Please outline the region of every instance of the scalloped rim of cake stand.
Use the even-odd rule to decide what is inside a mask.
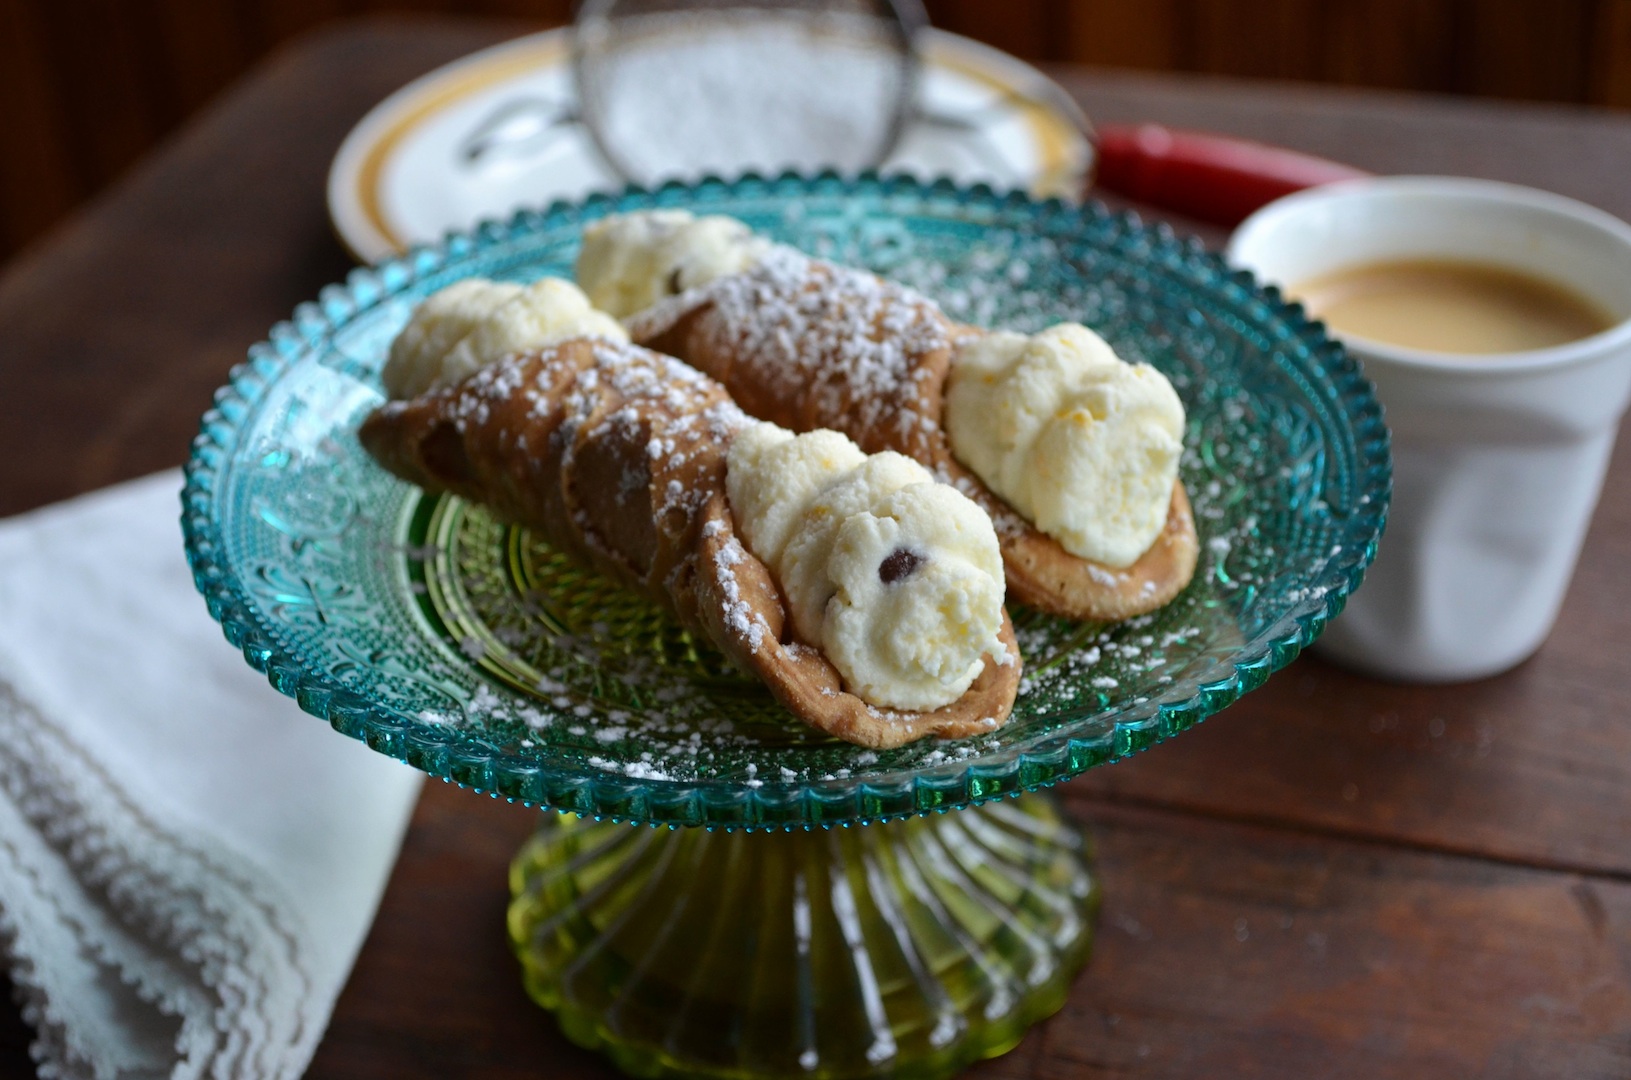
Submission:
[[[1391,481],[1389,438],[1372,385],[1354,360],[1293,302],[1163,224],[1145,225],[1136,214],[994,191],[984,184],[961,188],[944,179],[927,185],[908,175],[806,176],[791,172],[768,178],[751,173],[729,181],[714,177],[553,204],[542,212],[526,210],[356,271],[278,324],[218,391],[193,443],[182,498],[182,525],[196,585],[229,641],[282,692],[336,729],[449,782],[524,804],[633,823],[749,830],[850,826],[960,808],[1057,784],[1095,766],[1119,760],[1186,730],[1261,684],[1315,639],[1363,578],[1386,520]],[[258,613],[243,585],[222,559],[223,541],[214,495],[244,419],[297,355],[350,320],[454,260],[539,229],[634,209],[678,206],[695,196],[780,193],[906,195],[1047,215],[1075,215],[1085,228],[1115,225],[1148,243],[1148,263],[1208,274],[1233,300],[1258,303],[1304,342],[1339,394],[1371,497],[1354,511],[1348,525],[1349,540],[1301,585],[1306,595],[1235,655],[1215,680],[1176,682],[1163,697],[1124,708],[1104,730],[1088,735],[1074,730],[1105,719],[1103,712],[990,755],[863,780],[808,780],[751,787],[736,781],[635,781],[602,772],[477,751],[448,731],[416,721],[298,663]]]

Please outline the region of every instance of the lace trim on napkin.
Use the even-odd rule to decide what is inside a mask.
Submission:
[[[313,980],[298,946],[302,931],[274,884],[224,848],[206,850],[203,838],[183,839],[143,813],[85,751],[53,725],[0,675],[0,819],[23,828],[0,828],[0,928],[26,1019],[41,1032],[32,1049],[44,1077],[296,1077],[310,1058],[333,1002],[314,1000]],[[87,1004],[72,989],[112,977],[175,1025],[170,1062],[153,1061],[153,1048],[115,1044],[96,1035],[115,1028],[84,1014]]]

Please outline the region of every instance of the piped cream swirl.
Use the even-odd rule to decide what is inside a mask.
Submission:
[[[626,344],[629,335],[613,317],[592,308],[586,295],[573,283],[557,278],[544,278],[526,286],[471,277],[448,286],[422,300],[392,344],[381,378],[388,395],[395,400],[415,397],[434,386],[456,383],[480,368],[512,354],[579,337],[600,337]]]
[[[823,430],[796,436],[774,424],[756,423],[736,436],[727,458],[727,489],[734,516],[750,550],[770,567],[781,586],[797,636],[821,650],[843,676],[846,688],[873,705],[928,711],[957,701],[981,672],[985,654],[1012,663],[998,636],[1003,620],[1004,578],[998,542],[989,518],[967,497],[934,479],[922,466],[897,453],[866,455],[840,433]]]
[[[1165,524],[1181,455],[1185,418],[1182,404],[1168,380],[1151,366],[1124,363],[1096,333],[1068,322],[1030,336],[1000,331],[965,336],[953,351],[942,420],[952,453],[1016,512],[1071,553],[1116,569],[1130,566],[1152,545]],[[751,268],[774,246],[738,221],[723,217],[696,218],[684,211],[642,211],[606,218],[586,228],[577,277],[598,306],[625,318],[678,293]]]
[[[1079,324],[1065,323],[1029,336],[999,330],[963,341],[954,355],[945,401],[944,422],[954,454],[1003,499],[1072,554],[1118,569],[1132,565],[1155,541],[1165,524],[1183,448],[1184,408],[1169,381],[1152,366],[1124,363],[1101,337]]]
[[[575,272],[577,279],[596,307],[624,319],[671,296],[752,267],[772,245],[767,240],[756,235],[740,220],[718,215],[697,217],[685,210],[652,210],[609,216],[586,226]]]

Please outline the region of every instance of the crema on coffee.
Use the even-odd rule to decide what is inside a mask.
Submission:
[[[1295,284],[1285,291],[1334,332],[1403,347],[1456,354],[1496,354],[1548,348],[1590,336],[1610,328],[1617,321],[1577,292],[1542,278],[1499,266],[1455,260],[1414,259],[1373,262],[1345,268]]]

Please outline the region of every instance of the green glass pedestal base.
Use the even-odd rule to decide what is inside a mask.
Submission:
[[[640,1077],[936,1079],[1013,1047],[1032,1023],[1058,1010],[1089,951],[1096,889],[1087,864],[1084,841],[1048,796],[1035,794],[951,813],[854,828],[785,833],[710,832],[695,828],[660,830],[550,815],[512,864],[509,930],[530,996],[552,1012],[573,1041],[605,1051],[624,1071]]]

